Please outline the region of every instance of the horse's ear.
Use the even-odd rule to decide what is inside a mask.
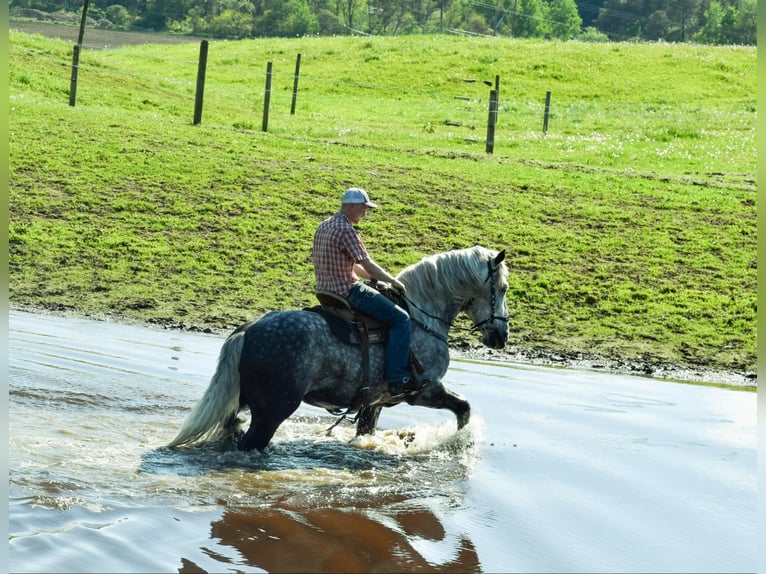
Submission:
[[[496,257],[495,256],[494,263],[495,265],[499,265],[505,258],[506,252],[507,251],[504,250],[500,251]]]

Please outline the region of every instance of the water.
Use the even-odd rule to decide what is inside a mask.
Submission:
[[[756,393],[573,370],[453,361],[445,383],[471,400],[474,415],[468,427],[457,433],[452,413],[404,406],[384,410],[377,435],[356,440],[351,425],[340,425],[328,437],[325,430],[336,420],[321,409],[304,406],[280,428],[267,454],[237,452],[222,445],[179,451],[163,449],[208,384],[222,340],[218,337],[11,311],[10,315],[9,400],[10,436],[9,564],[15,572],[352,572],[371,571],[550,572],[755,571],[756,565]]]

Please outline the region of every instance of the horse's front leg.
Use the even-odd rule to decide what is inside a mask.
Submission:
[[[377,424],[382,407],[378,406],[368,406],[360,409],[357,418],[357,427],[356,436],[373,434]]]
[[[470,404],[463,397],[456,393],[447,389],[439,382],[433,386],[424,388],[421,392],[411,397],[407,398],[407,402],[412,405],[425,407],[451,410],[456,416],[458,430],[466,426],[470,419]]]

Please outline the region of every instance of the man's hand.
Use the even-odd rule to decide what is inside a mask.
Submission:
[[[391,284],[392,286],[393,287],[402,293],[406,293],[406,288],[404,284],[400,281],[398,279],[394,278]]]
[[[394,288],[403,293],[406,293],[406,286],[386,271],[370,258],[357,263],[369,276],[371,278],[381,281],[390,283]]]

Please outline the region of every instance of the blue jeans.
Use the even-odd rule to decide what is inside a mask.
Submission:
[[[410,323],[408,313],[376,290],[359,281],[346,296],[351,307],[388,325],[389,330],[386,348],[386,381],[400,380],[410,374],[408,368],[410,341]]]

